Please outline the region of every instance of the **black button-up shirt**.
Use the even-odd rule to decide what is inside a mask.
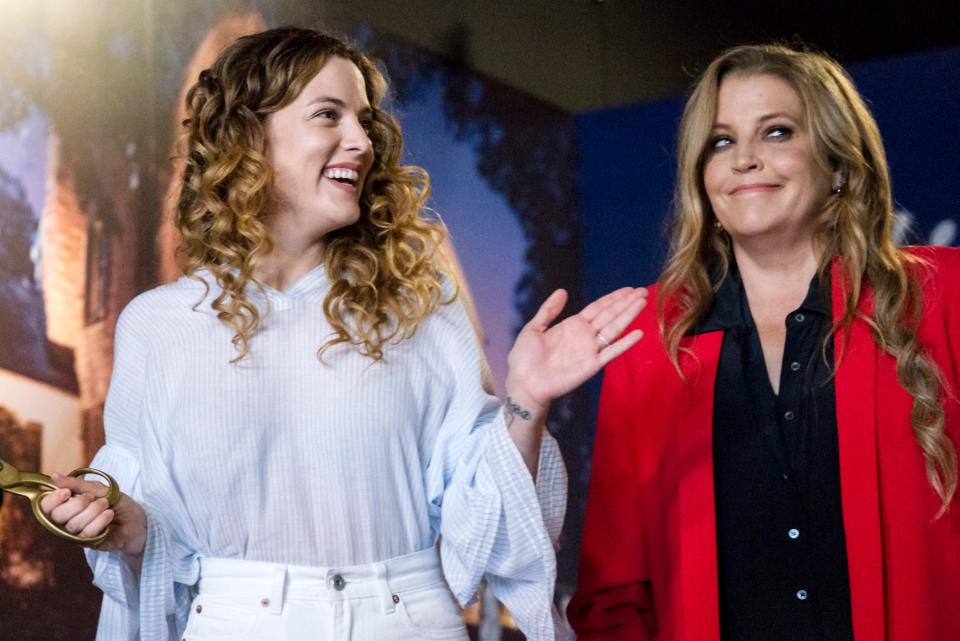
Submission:
[[[823,352],[823,338],[832,323],[829,290],[822,293],[818,277],[814,277],[804,302],[785,319],[787,330],[779,390],[776,395],[769,382],[758,333],[735,264],[716,294],[713,308],[694,331],[725,331],[715,387],[713,441],[721,635],[723,641],[852,641],[852,622],[844,530],[842,518],[834,386],[832,374],[833,340]]]

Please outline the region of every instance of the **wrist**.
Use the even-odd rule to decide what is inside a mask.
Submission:
[[[549,404],[542,404],[531,398],[521,393],[514,395],[508,390],[507,394],[504,400],[504,411],[508,426],[516,422],[519,422],[531,425],[542,425],[549,410]]]
[[[143,559],[143,551],[139,554],[131,554],[124,551],[121,554],[124,561],[133,572],[135,577],[139,578],[142,567]]]
[[[519,376],[514,376],[512,371],[508,370],[507,376],[505,382],[505,396],[510,398],[517,404],[534,413],[538,413],[548,408],[552,399],[548,398],[541,399],[538,395],[528,392],[530,386],[524,384],[529,377]]]
[[[514,398],[508,394],[504,400],[503,411],[508,433],[519,451],[532,478],[536,480],[539,457],[548,408],[528,401],[523,398]]]

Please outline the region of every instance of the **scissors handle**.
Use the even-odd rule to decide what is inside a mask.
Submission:
[[[57,489],[52,483],[47,484],[49,489],[36,494],[31,501],[32,510],[36,518],[49,532],[62,539],[89,547],[97,548],[109,535],[109,527],[99,534],[92,537],[85,537],[69,533],[51,520],[40,508],[40,502],[44,497]],[[118,484],[110,475],[100,470],[85,467],[73,470],[68,476],[79,477],[89,474],[98,475],[108,483],[108,492],[105,497],[111,509],[119,502],[121,494]]]

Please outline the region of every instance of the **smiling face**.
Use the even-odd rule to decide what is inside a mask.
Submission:
[[[778,76],[734,74],[723,79],[719,88],[716,120],[704,159],[703,182],[712,210],[735,244],[766,237],[795,242],[810,242],[815,219],[831,191],[832,175],[818,162],[814,141],[807,126],[803,107],[799,95],[788,82]]]
[[[267,124],[267,159],[275,174],[275,190],[277,209],[267,222],[273,228],[295,229],[307,239],[320,239],[330,232],[355,223],[360,217],[360,198],[365,180],[373,162],[374,154],[368,131],[373,115],[365,90],[364,78],[355,64],[343,58],[332,57],[293,101],[269,116]]]

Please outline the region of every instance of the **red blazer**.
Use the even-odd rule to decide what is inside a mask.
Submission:
[[[644,331],[646,339],[607,366],[600,405],[581,557],[578,591],[568,607],[568,616],[581,641],[620,640],[720,641],[712,449],[712,415],[715,380],[723,332],[711,332],[685,338],[682,344],[693,353],[680,359],[688,382],[681,380],[669,360],[656,325],[655,294],[651,291],[650,304],[633,325]],[[915,441],[908,421],[912,400],[896,379],[895,359],[878,349],[867,323],[855,321],[847,339],[842,331],[836,335],[836,397],[842,503],[849,569],[854,637],[859,641],[960,641],[960,502],[956,498],[949,513],[934,521],[941,502],[927,481],[922,453]],[[929,263],[913,270],[923,289],[923,320],[918,332],[923,348],[939,364],[949,396],[945,401],[947,431],[955,444],[960,442],[960,251],[954,249],[916,248]],[[836,264],[833,270],[833,315],[843,310],[842,285]],[[864,292],[860,309],[872,310],[872,293]]]

